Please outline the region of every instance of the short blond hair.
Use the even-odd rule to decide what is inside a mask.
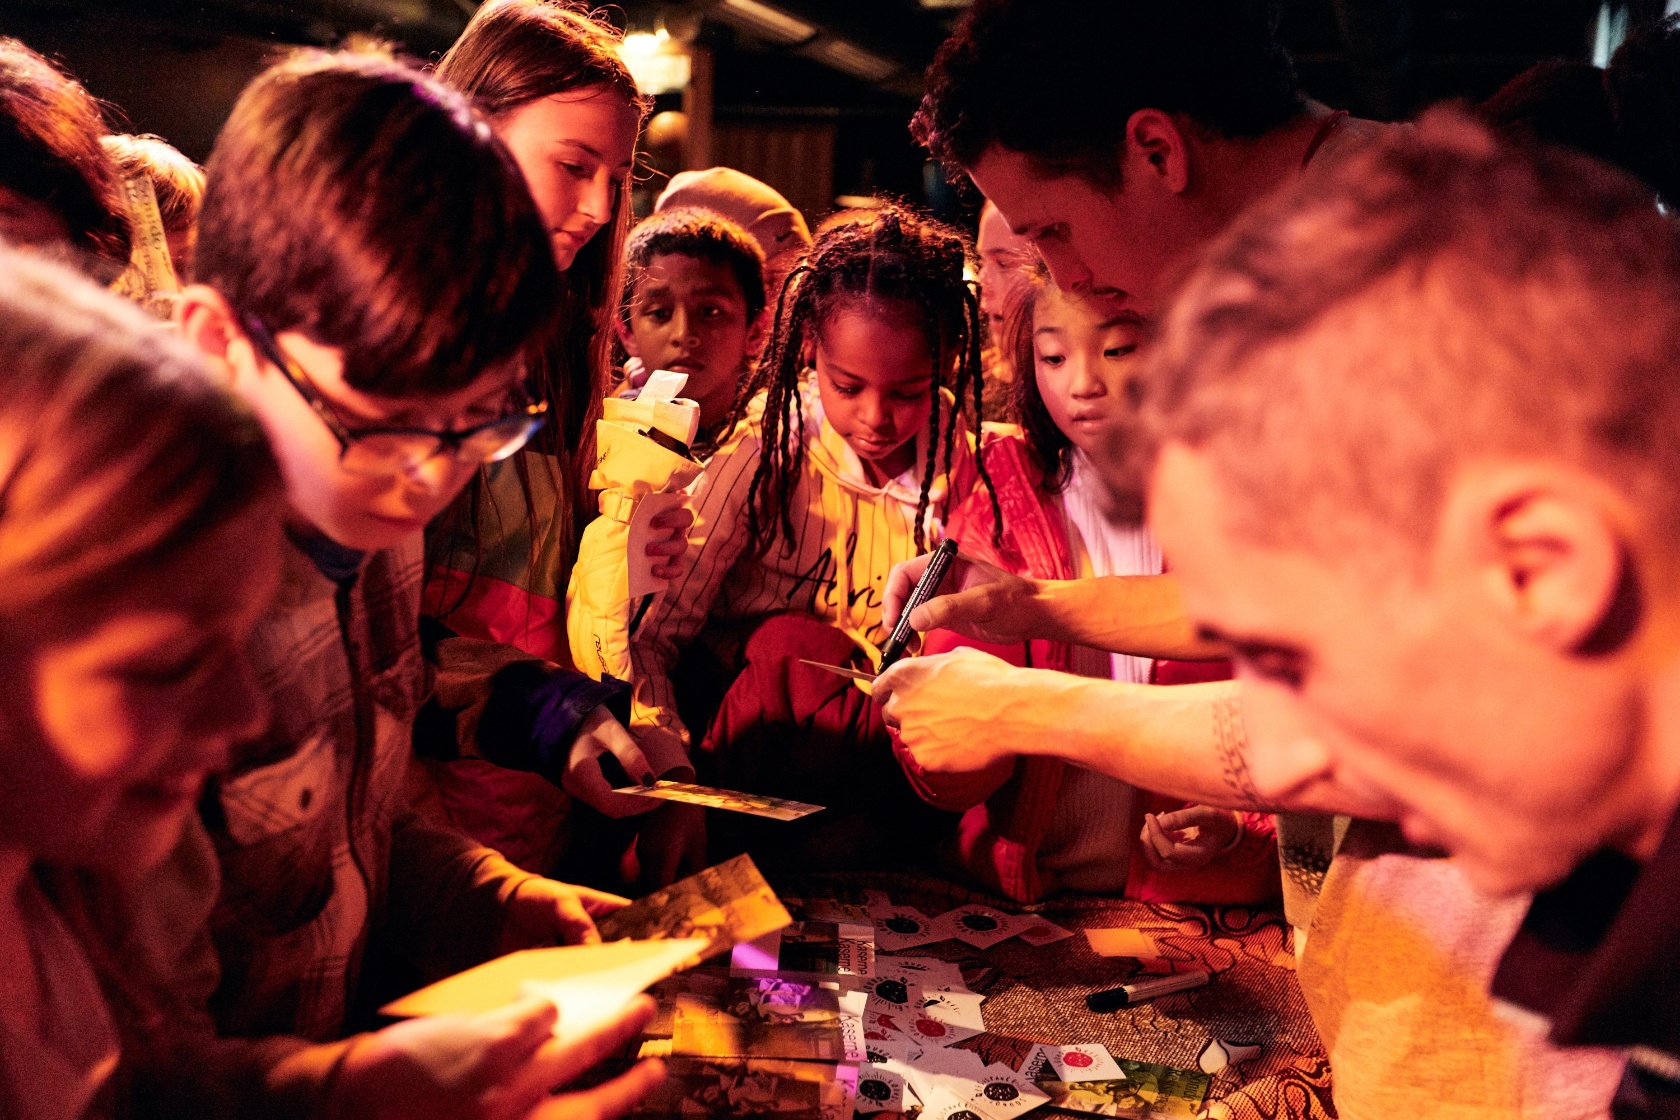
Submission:
[[[1241,218],[1210,245],[1184,282],[1146,359],[1147,410],[1157,439],[1184,443],[1206,454],[1231,494],[1236,529],[1249,539],[1326,549],[1370,546],[1373,523],[1420,547],[1430,539],[1453,471],[1470,458],[1492,454],[1562,459],[1601,476],[1680,531],[1680,248],[1646,188],[1606,165],[1559,148],[1508,145],[1458,113],[1442,110],[1338,163],[1307,174]]]
[[[123,176],[128,178],[143,174],[152,182],[164,228],[171,232],[187,232],[195,226],[204,195],[206,180],[204,170],[160,137],[148,134],[114,134],[101,139],[101,143]]]

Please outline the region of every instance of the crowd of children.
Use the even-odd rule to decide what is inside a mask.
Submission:
[[[1271,637],[1242,589],[1295,568],[1230,572],[1222,525],[1266,565],[1281,533],[1322,545],[1278,495],[1347,485],[1275,446],[1300,429],[1334,445],[1310,392],[1255,355],[1324,328],[1290,299],[1330,316],[1364,290],[1335,288],[1334,264],[1373,287],[1407,253],[1499,255],[1427,220],[1431,190],[1466,221],[1505,222],[1500,197],[1471,205],[1454,162],[1484,168],[1549,216],[1629,239],[1621,262],[1537,237],[1558,283],[1587,300],[1640,263],[1671,296],[1680,284],[1655,203],[1680,193],[1667,91],[1680,70],[1673,24],[1635,36],[1606,71],[1537,67],[1483,107],[1487,124],[1377,125],[1305,100],[1259,6],[1200,0],[1181,11],[1065,0],[977,0],[934,65],[916,136],[988,195],[978,239],[897,201],[832,216],[816,230],[772,188],[726,167],[681,174],[633,228],[628,185],[647,111],[608,22],[563,0],[487,0],[430,71],[382,50],[298,51],[245,88],[202,170],[156,137],[116,135],[85,88],[20,42],[0,39],[0,751],[0,1115],[30,1120],[133,1116],[600,1119],[624,1113],[663,1076],[657,1060],[565,1090],[648,1022],[648,1000],[563,1045],[548,1001],[379,1027],[375,1009],[419,985],[519,948],[599,940],[594,920],[649,887],[746,851],[771,871],[922,869],[1025,903],[1064,891],[1207,904],[1287,904],[1308,999],[1332,1058],[1344,1116],[1606,1116],[1618,1083],[1673,1116],[1672,1010],[1619,1033],[1567,1007],[1554,1037],[1503,1021],[1486,991],[1496,968],[1512,1000],[1529,1003],[1546,964],[1518,963],[1526,898],[1571,870],[1518,874],[1425,794],[1445,766],[1408,741],[1411,786],[1357,751],[1289,783],[1281,749],[1362,726],[1347,707],[1297,712],[1311,639]],[[1585,586],[1666,605],[1668,592],[1622,584],[1576,506],[1535,504],[1554,471],[1500,507],[1533,640],[1620,666],[1642,604],[1569,615]],[[909,584],[945,538],[962,556],[945,595],[920,608],[921,651],[870,686],[806,661],[876,673]],[[826,812],[786,824],[615,793],[662,778],[824,804]],[[1649,380],[1554,445],[1611,444],[1593,463],[1658,455],[1634,413],[1671,407]],[[1670,360],[1673,307],[1648,294],[1627,362]],[[1386,226],[1364,182],[1411,193],[1411,242]],[[1389,663],[1371,642],[1362,656],[1445,711],[1423,668]],[[1470,878],[1379,822],[1400,818],[1410,839],[1470,853]],[[1525,148],[1537,139],[1585,150],[1642,178]],[[1593,540],[1603,563],[1549,578],[1547,564]],[[1210,244],[1184,311],[1167,284]],[[1523,783],[1494,770],[1465,777],[1489,798]],[[1573,856],[1610,844],[1653,855],[1607,826]],[[1148,525],[1160,525],[1193,567],[1166,560]],[[1348,420],[1385,454],[1379,413]],[[1240,514],[1206,507],[1225,487],[1245,497]],[[1326,375],[1350,401],[1385,392]],[[1394,512],[1366,481],[1366,520]],[[1592,197],[1559,201],[1569,175]]]

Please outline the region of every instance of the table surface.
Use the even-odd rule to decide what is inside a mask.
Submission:
[[[914,906],[932,917],[964,903],[979,902],[1007,911],[1036,913],[1071,930],[1120,927],[1144,928],[1176,970],[1201,967],[1214,974],[1210,985],[1110,1014],[1092,1013],[1083,1004],[1086,994],[1126,982],[1141,971],[1137,960],[1099,957],[1080,935],[1037,949],[1014,938],[983,951],[949,940],[905,953],[963,962],[973,989],[987,996],[983,1010],[989,1033],[1052,1043],[1101,1042],[1114,1056],[1194,1070],[1209,1040],[1262,1047],[1257,1055],[1214,1076],[1207,1113],[1214,1120],[1324,1120],[1335,1117],[1328,1062],[1296,981],[1289,928],[1278,911],[1239,907],[1193,907],[1084,896],[1062,896],[1025,908],[939,879],[897,874],[829,874],[772,877],[773,886],[787,897],[862,902],[864,890],[885,890],[896,904]],[[962,1044],[983,1051],[986,1037]]]

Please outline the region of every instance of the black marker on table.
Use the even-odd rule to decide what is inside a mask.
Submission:
[[[922,576],[915,586],[881,652],[880,671],[884,672],[904,655],[909,641],[914,631],[910,623],[911,613],[937,594],[940,582],[957,555],[958,547],[955,539],[947,538],[937,547]]]
[[[1117,1011],[1157,997],[1205,986],[1212,976],[1205,970],[1194,970],[1162,977],[1137,981],[1088,995],[1085,1002],[1089,1010],[1100,1013]]]

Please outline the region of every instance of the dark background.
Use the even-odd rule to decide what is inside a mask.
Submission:
[[[843,39],[890,65],[892,71],[868,82],[812,59],[810,47],[778,46],[727,20],[709,0],[625,0],[607,11],[619,25],[648,31],[662,23],[711,54],[714,77],[710,157],[770,180],[817,220],[843,195],[891,194],[929,203],[946,214],[962,208],[908,137],[906,124],[920,89],[920,75],[963,0],[773,0],[776,7],[819,28],[824,40]],[[118,108],[118,127],[158,133],[202,161],[239,89],[256,71],[290,44],[333,45],[354,34],[384,37],[420,59],[435,58],[464,26],[475,0],[0,0],[0,30],[57,59],[98,95]],[[1294,55],[1305,91],[1319,100],[1369,116],[1396,120],[1442,98],[1480,99],[1525,67],[1546,57],[1590,58],[1605,26],[1662,18],[1666,0],[1283,0],[1280,34]],[[676,148],[650,155],[642,205],[684,158]],[[683,109],[681,94],[660,97],[659,109]]]

